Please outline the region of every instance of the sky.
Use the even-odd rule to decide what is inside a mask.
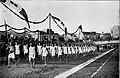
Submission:
[[[26,10],[27,14],[28,14],[29,20],[34,21],[39,21],[43,20],[50,12],[53,16],[55,16],[61,19],[64,23],[67,28],[69,33],[71,33],[75,31],[78,27],[80,25],[82,25],[83,29],[83,31],[89,31],[87,32],[95,31],[100,33],[103,32],[110,32],[110,27],[111,29],[114,25],[118,25],[119,23],[119,2],[117,1],[40,1],[36,0],[34,1],[30,0],[26,1],[20,0],[15,0],[13,1],[20,5]],[[18,28],[28,27],[26,22],[22,20],[12,13],[1,4],[0,5],[0,25],[4,24],[4,19],[6,20],[7,24],[8,24],[13,27]],[[43,30],[49,28],[49,20],[47,19],[44,23],[38,24],[30,24],[31,26],[30,30],[38,30],[36,29]],[[51,26],[54,32],[61,34],[65,33],[60,29],[57,26],[53,21],[52,19],[51,21]],[[0,27],[0,30],[4,30],[5,29]],[[16,31],[19,32],[23,32],[21,31]],[[12,10],[16,12],[14,9]]]

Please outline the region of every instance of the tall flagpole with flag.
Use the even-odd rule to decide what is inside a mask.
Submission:
[[[84,36],[82,30],[82,25],[80,25],[79,28],[79,40],[82,41],[83,41]]]

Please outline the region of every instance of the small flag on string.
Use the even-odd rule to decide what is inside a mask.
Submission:
[[[1,2],[10,7],[13,8],[18,12],[24,17],[26,22],[27,22],[29,29],[30,27],[30,25],[28,20],[28,16],[25,10],[19,5],[10,0],[0,0],[0,2]]]
[[[61,21],[61,23],[64,27],[65,24],[58,18],[54,16],[52,16],[52,18],[58,20],[60,23]]]

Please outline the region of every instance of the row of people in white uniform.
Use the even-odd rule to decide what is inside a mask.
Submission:
[[[11,67],[10,63],[11,61],[10,62],[11,59],[17,62],[14,64],[17,65],[17,64],[20,60],[20,46],[16,41],[15,46],[10,43],[8,47],[9,48],[8,59],[8,67]],[[24,55],[28,54],[29,56],[29,61],[31,64],[33,68],[34,66],[34,62],[35,64],[34,58],[35,60],[35,53],[36,55],[35,51],[35,47],[31,45],[33,44],[31,43],[30,42],[30,46],[29,49],[27,44],[25,45],[23,45],[24,53]],[[33,63],[30,62],[33,61]]]
[[[50,46],[44,46],[46,45],[42,46],[41,47],[40,42],[37,46],[37,49],[38,55],[45,56],[46,57],[49,52],[51,56],[55,56],[55,54],[59,54],[57,55],[59,56],[63,54],[74,54],[79,53],[77,54],[82,53],[88,53],[92,51],[94,52],[96,49],[96,47],[94,46],[86,46],[88,45],[80,46],[75,45],[69,46],[71,45],[65,46],[58,46],[54,45]],[[23,48],[24,46],[24,55],[28,53],[29,51],[29,56],[30,58],[32,54],[35,59],[35,48],[36,47],[32,46],[32,43],[29,48],[28,50],[28,45],[24,45]],[[15,54],[18,55],[20,54],[19,44],[18,46],[16,43],[15,48]]]
[[[63,54],[67,55],[70,54],[74,54],[87,53],[93,51],[97,50],[95,49],[97,48],[93,46],[89,46],[85,45],[83,46],[74,45],[70,46],[70,45],[63,46],[59,45],[59,46],[54,45],[50,46],[46,46],[45,43],[42,47],[40,44],[40,42],[37,46],[37,50],[38,54],[39,55],[43,57],[41,58],[45,60],[45,63],[46,65],[46,61],[45,58],[46,60],[46,56],[50,53],[50,54],[53,58],[57,53],[58,57],[62,55]],[[35,46],[31,45],[33,44],[31,42],[29,48],[28,45],[23,45],[24,53],[24,55],[28,54],[30,65],[31,63],[32,67],[34,67],[35,61],[36,52],[35,51]],[[9,50],[10,48],[8,58],[8,64],[10,68],[10,60],[11,58],[14,59],[16,58],[17,59],[16,66],[20,59],[19,55],[20,57],[20,46],[17,42],[15,45],[15,49],[14,51],[14,46],[10,46],[12,45],[10,43]]]
[[[75,45],[69,46],[71,45],[65,46],[57,46],[55,45],[43,47],[39,44],[38,46],[37,44],[38,52],[37,50],[38,54],[38,55],[47,56],[47,55],[49,52],[51,56],[55,56],[56,53],[58,56],[59,56],[63,54],[74,54],[85,53],[93,51],[97,50],[96,49],[96,47],[94,46],[86,46],[88,45],[81,46]],[[48,49],[48,50],[47,51],[47,49]]]

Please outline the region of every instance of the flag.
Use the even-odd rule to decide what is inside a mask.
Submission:
[[[81,26],[80,24],[79,29],[81,29],[82,32],[82,24]]]
[[[79,34],[79,39],[82,40],[83,40],[84,36],[83,32],[82,31],[82,25],[80,25],[79,28],[80,29]]]
[[[65,25],[61,20],[61,24],[64,26]]]
[[[13,8],[18,12],[24,17],[26,22],[27,22],[29,29],[30,27],[30,25],[28,20],[28,16],[25,10],[19,5],[10,0],[0,0],[0,2],[1,2],[10,7]]]
[[[58,18],[54,16],[52,16],[52,18],[58,20],[60,23],[61,21],[61,23],[64,27],[65,24]]]

